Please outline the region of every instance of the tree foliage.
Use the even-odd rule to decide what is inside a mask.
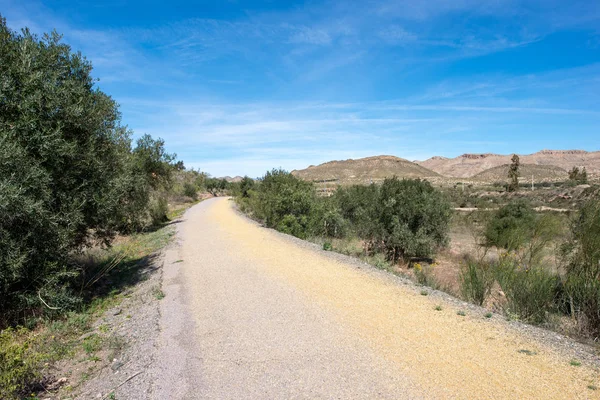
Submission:
[[[436,247],[446,245],[448,241],[448,230],[451,217],[451,210],[450,205],[443,195],[426,181],[418,180],[400,180],[395,177],[385,180],[381,186],[374,213],[375,221],[371,235],[375,244],[384,248],[390,260],[395,261],[401,258],[406,259],[413,257],[429,257],[433,255]]]
[[[70,307],[77,301],[68,287],[69,280],[78,273],[69,265],[69,255],[94,241],[108,242],[117,231],[140,228],[147,225],[152,213],[147,210],[153,199],[152,193],[168,182],[174,157],[164,152],[164,142],[143,136],[132,151],[131,132],[120,124],[120,114],[116,102],[97,88],[91,75],[92,65],[80,53],[73,53],[56,32],[38,38],[27,30],[17,33],[8,29],[5,20],[0,19],[0,153],[0,290],[0,313],[5,321],[13,321],[24,315],[24,310],[41,306],[39,298],[43,295],[57,307]]]
[[[255,192],[250,190],[249,198],[240,197],[238,200],[244,210],[249,211],[257,218],[264,221],[265,225],[302,238],[310,236],[341,237],[349,235],[356,235],[370,244],[369,249],[384,252],[391,260],[396,261],[400,258],[423,257],[431,256],[437,247],[447,243],[447,234],[451,213],[450,205],[443,195],[426,181],[412,180],[387,179],[380,185],[342,187],[330,198],[316,196],[313,184],[302,180],[283,170],[271,170],[260,181]]]
[[[513,251],[523,247],[529,239],[530,229],[536,219],[535,212],[528,202],[524,200],[516,200],[500,208],[488,222],[485,231],[485,240],[487,245],[505,249],[509,251]]]
[[[600,336],[600,200],[591,200],[581,208],[577,218],[573,221],[570,238],[563,246],[562,251],[565,262],[565,290],[568,295],[572,313],[577,317],[582,325],[596,338]]]
[[[520,175],[519,173],[520,163],[519,155],[515,154],[512,156],[511,163],[508,173],[509,183],[506,189],[510,192],[513,192],[519,190],[519,181],[518,179]]]
[[[587,172],[585,167],[584,166],[581,170],[577,167],[573,167],[569,172],[569,180],[577,184],[586,184],[588,183]]]

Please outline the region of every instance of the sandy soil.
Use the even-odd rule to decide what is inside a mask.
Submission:
[[[326,253],[298,240],[259,226],[236,212],[232,202],[224,197],[205,201],[189,210],[179,228],[180,242],[166,256],[163,289],[167,296],[161,303],[161,322],[160,353],[155,371],[154,398],[303,398],[435,398],[554,399],[597,398],[600,393],[593,355],[581,357],[587,350],[565,338],[533,328],[521,329],[497,316],[487,319],[475,308],[434,292],[424,297],[420,289],[400,279],[343,256]],[[582,359],[582,366],[571,366],[572,358]],[[536,340],[537,336],[554,338],[550,341]],[[466,316],[457,315],[458,310],[466,310]]]

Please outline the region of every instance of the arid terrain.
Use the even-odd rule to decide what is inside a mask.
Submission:
[[[512,155],[502,155],[486,153],[487,154],[464,154],[456,158],[434,157],[424,161],[418,161],[417,163],[422,166],[432,170],[444,176],[450,177],[467,178],[473,177],[486,171],[492,168],[510,164]],[[543,150],[536,153],[528,155],[519,155],[522,164],[531,164],[541,166],[557,167],[567,171],[575,167],[585,167],[589,173],[600,173],[600,151],[590,152],[579,150]]]
[[[424,161],[412,162],[398,157],[385,155],[327,162],[316,166],[311,165],[305,169],[292,171],[293,175],[308,181],[318,182],[325,186],[334,186],[338,184],[367,184],[380,181],[387,177],[396,176],[409,179],[426,178],[433,182],[445,182],[466,180],[471,183],[491,183],[505,180],[512,155],[482,154],[464,154],[456,158],[434,157]],[[536,182],[565,181],[568,177],[568,171],[574,167],[585,168],[591,178],[600,173],[600,152],[589,152],[578,150],[544,150],[534,154],[520,156],[521,167],[520,174],[522,180],[530,180],[532,176]]]
[[[394,175],[407,178],[416,178],[437,177],[438,174],[424,167],[402,158],[384,155],[353,160],[353,159],[341,161],[332,161],[315,166],[310,166],[306,169],[293,171],[291,172],[298,177],[309,181],[330,183],[337,184],[368,184],[372,182],[377,182]]]

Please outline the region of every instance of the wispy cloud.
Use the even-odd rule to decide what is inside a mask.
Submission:
[[[595,56],[600,38],[600,3],[592,1],[528,0],[372,0],[361,2],[330,0],[270,11],[262,9],[228,16],[209,15],[203,8],[193,15],[171,19],[159,15],[148,21],[130,20],[118,23],[96,20],[91,29],[76,8],[56,13],[51,2],[0,0],[0,8],[13,28],[28,26],[38,34],[56,28],[76,50],[81,50],[93,63],[102,88],[122,104],[123,120],[137,132],[161,136],[186,164],[220,175],[249,174],[255,176],[272,167],[299,168],[337,158],[352,158],[385,153],[420,160],[436,154],[454,156],[467,151],[532,152],[544,147],[597,147],[597,132],[600,125],[600,57]],[[565,32],[586,39],[579,42],[569,37],[554,50],[552,38]],[[586,56],[572,62],[560,53],[573,47]],[[527,69],[527,62],[539,56],[542,67]],[[512,54],[531,49],[528,59],[515,58]],[[555,52],[537,53],[545,46]],[[505,61],[504,66],[494,63],[498,58]]]

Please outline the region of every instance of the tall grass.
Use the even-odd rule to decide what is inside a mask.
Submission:
[[[527,323],[541,324],[547,321],[550,312],[556,310],[556,295],[560,286],[560,280],[559,276],[540,266],[535,266],[526,268],[522,266],[511,257],[504,257],[495,268],[496,278],[506,297],[505,313]]]
[[[467,300],[481,306],[485,303],[491,292],[495,282],[494,267],[492,264],[483,261],[479,261],[467,258],[461,268],[459,279],[462,296]]]

